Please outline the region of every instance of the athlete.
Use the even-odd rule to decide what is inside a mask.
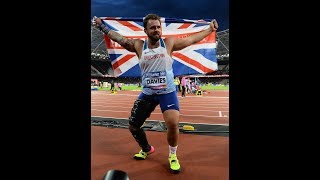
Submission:
[[[149,14],[143,19],[144,31],[148,37],[145,41],[140,39],[129,39],[112,30],[102,22],[100,18],[94,17],[93,24],[109,37],[111,39],[116,42],[129,51],[135,52],[139,60],[139,64],[141,71],[143,90],[134,103],[129,120],[129,129],[134,138],[142,149],[133,157],[138,160],[143,160],[155,151],[155,148],[149,144],[145,133],[141,126],[154,110],[157,105],[161,105],[160,106],[167,129],[167,141],[169,145],[169,156],[168,158],[171,170],[175,173],[180,173],[181,167],[177,156],[177,152],[179,133],[179,104],[177,96],[176,89],[174,82],[174,76],[172,66],[173,62],[172,55],[173,51],[178,51],[200,41],[207,36],[218,29],[218,24],[216,20],[211,20],[209,28],[184,38],[169,37],[165,39],[161,38],[162,32],[160,16],[153,14]]]

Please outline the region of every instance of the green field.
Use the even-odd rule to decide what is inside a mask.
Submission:
[[[207,86],[200,86],[202,90],[229,90],[229,85],[225,86],[224,85],[220,86],[217,86],[209,85]],[[122,90],[142,90],[142,87],[139,87],[136,85],[127,86],[123,85],[122,88]],[[103,87],[105,88],[100,88],[99,86],[98,90],[110,90],[110,87],[107,88]]]
[[[218,86],[209,85],[207,86],[200,86],[202,90],[229,90],[229,85],[225,86],[224,85]]]

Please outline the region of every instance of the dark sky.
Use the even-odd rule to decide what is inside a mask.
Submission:
[[[219,22],[219,27],[218,31],[229,29],[229,0],[91,0],[91,17],[95,16],[100,17],[143,17],[149,13],[153,13],[157,14],[162,17],[172,18],[195,19],[193,20],[204,19],[215,19]]]

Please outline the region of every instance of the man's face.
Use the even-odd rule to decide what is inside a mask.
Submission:
[[[161,37],[162,33],[161,25],[159,21],[160,20],[148,20],[147,26],[146,29],[144,29],[145,32],[150,39],[154,41],[158,41]]]

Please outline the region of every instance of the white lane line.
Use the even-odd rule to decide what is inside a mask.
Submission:
[[[90,110],[93,111],[100,111],[109,112],[122,113],[126,113],[130,114],[130,112],[128,111],[121,111],[107,110],[92,109]],[[224,118],[226,117],[217,116],[213,116],[199,115],[188,115],[180,113],[180,116],[184,116],[199,117],[210,117],[208,118],[213,117],[219,117]],[[162,113],[158,113],[154,112],[151,114],[155,114],[162,115]]]
[[[115,108],[119,109],[117,108],[124,109],[130,109],[127,111],[131,110],[131,107],[115,106],[111,106],[97,105],[93,105],[90,107],[98,107],[111,108]],[[185,109],[180,107],[180,111],[186,111],[199,112],[197,111],[201,112],[199,111],[206,112],[217,112],[219,111],[207,110],[193,110]],[[224,108],[222,107],[210,107],[214,109],[215,109],[219,108],[220,109]],[[158,106],[157,105],[156,110],[160,110],[160,107]],[[230,112],[228,111],[220,111],[223,112]],[[228,107],[223,107],[226,108],[230,108]],[[184,105],[183,107],[185,107]]]
[[[209,109],[213,107],[229,108],[228,103],[221,103],[217,104],[207,104],[200,107],[204,109],[209,108]],[[111,106],[118,105],[128,105],[128,103],[116,103],[100,102],[95,102],[91,103],[92,107],[94,105],[98,105],[98,104]],[[199,105],[190,105],[192,106],[184,105],[180,104],[180,107],[195,107],[199,108]],[[134,104],[130,104],[130,108],[131,106],[132,105]],[[225,106],[222,106],[223,105]]]

